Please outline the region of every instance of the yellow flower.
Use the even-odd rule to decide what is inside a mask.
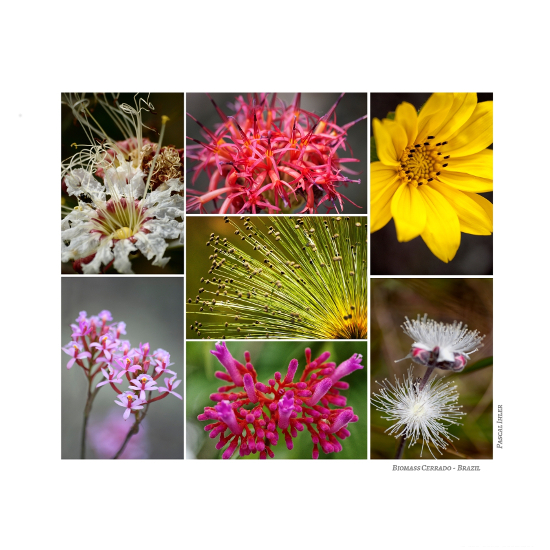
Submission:
[[[399,242],[407,242],[420,235],[435,256],[446,263],[453,259],[460,245],[461,232],[478,235],[490,235],[492,231],[492,203],[476,193],[493,191],[493,151],[488,149],[493,139],[493,101],[478,103],[476,93],[435,93],[428,100],[418,115],[416,110],[410,103],[404,102],[397,107],[394,119],[373,120],[373,129],[379,161],[371,164],[371,232],[382,229],[393,217]]]

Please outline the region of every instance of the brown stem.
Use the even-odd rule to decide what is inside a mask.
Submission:
[[[132,436],[139,432],[139,425],[144,419],[148,411],[149,403],[147,403],[144,409],[143,414],[140,415],[138,410],[135,416],[135,423],[129,431],[121,447],[113,457],[113,459],[117,459],[123,452]],[[148,398],[151,398],[151,393],[153,392],[149,391]]]
[[[395,459],[402,459],[404,451],[406,439],[406,435],[403,435],[400,441],[399,446],[396,453]]]
[[[81,451],[80,458],[85,460],[86,450],[86,433],[88,421],[94,399],[98,392],[100,388],[96,388],[92,393],[91,386],[91,379],[89,378],[88,390],[87,399],[84,410],[84,414],[82,430],[81,437]]]
[[[424,376],[420,383],[419,388],[419,392],[421,392],[425,386],[429,379],[435,367],[436,366],[428,366],[428,367]]]

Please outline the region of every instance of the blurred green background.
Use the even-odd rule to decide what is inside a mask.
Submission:
[[[178,149],[184,148],[183,113],[183,93],[150,93],[149,100],[155,108],[154,112],[142,111],[143,122],[147,126],[158,131],[143,128],[143,136],[148,138],[153,142],[157,142],[161,126],[161,118],[164,114],[171,119],[167,124],[163,141],[164,146],[171,145]],[[61,104],[61,160],[64,161],[81,149],[91,145],[84,130],[74,117],[69,107]],[[154,266],[147,259],[140,254],[132,261],[132,268],[136,273],[161,274],[183,274],[183,248],[180,246],[166,252],[165,256],[171,258],[165,268]],[[87,94],[94,117],[109,136],[117,141],[125,139],[106,111],[96,102],[92,93]],[[119,104],[126,103],[135,108],[134,93],[121,93],[119,97]],[[67,206],[71,207],[77,206],[77,201],[62,191],[62,198]],[[71,263],[62,264],[62,273],[75,274]],[[147,98],[148,93],[140,93],[138,97]],[[111,268],[108,274],[117,274],[117,271]],[[73,143],[79,144],[79,149],[70,146]],[[106,94],[109,100],[112,95]]]
[[[367,138],[368,126],[366,119],[349,128],[346,150],[339,148],[338,153],[340,157],[347,158],[352,156],[360,161],[344,164],[360,175],[344,174],[351,179],[361,179],[361,184],[350,183],[347,188],[342,186],[339,191],[359,206],[359,208],[344,200],[344,214],[367,214],[368,196],[367,188],[368,160]],[[186,110],[196,119],[212,131],[221,120],[210,100],[206,94],[188,93],[186,97]],[[342,126],[367,114],[367,93],[346,93],[335,111],[337,123]],[[301,108],[320,116],[327,113],[339,97],[340,93],[301,93]],[[227,104],[233,104],[237,96],[241,95],[247,100],[247,93],[212,93],[211,96],[222,111],[228,116],[235,113]],[[191,185],[192,169],[195,165],[194,161],[188,159],[186,181],[190,189],[207,190],[209,179],[205,172],[200,175],[194,185]],[[192,119],[187,118],[187,136],[206,142],[199,127]],[[289,105],[295,98],[296,93],[278,93],[277,97]],[[213,201],[206,206],[210,213],[213,209]],[[320,214],[327,213],[323,205],[320,209]],[[218,208],[224,200],[218,202]],[[334,208],[330,213],[335,214]]]
[[[402,380],[410,365],[414,364],[414,375],[422,377],[426,369],[408,359],[395,364],[395,360],[403,358],[409,353],[413,340],[400,329],[407,315],[411,320],[427,312],[428,317],[440,322],[463,321],[471,329],[486,335],[482,346],[471,357],[463,372],[454,374],[436,368],[432,377],[451,377],[460,395],[458,402],[467,414],[462,420],[463,425],[450,427],[449,432],[459,437],[459,441],[453,440],[457,453],[449,445],[441,457],[434,449],[434,453],[438,458],[449,459],[463,458],[492,459],[493,425],[492,403],[493,399],[492,357],[493,349],[492,318],[493,314],[493,278],[409,279],[371,279],[371,391],[378,393],[380,387],[376,382],[388,378],[392,384],[396,375]],[[384,415],[371,407],[371,459],[394,459],[399,440],[384,433],[393,423],[380,417]],[[421,440],[413,447],[405,449],[403,459],[420,458]],[[477,362],[489,358],[487,367],[475,369]],[[431,459],[430,453],[425,447],[422,458]]]
[[[251,362],[258,373],[258,380],[265,384],[278,371],[285,375],[288,365],[293,358],[298,359],[299,363],[296,379],[301,375],[305,366],[304,350],[308,347],[312,350],[313,358],[326,351],[331,352],[330,360],[338,364],[357,353],[362,354],[364,369],[358,370],[341,380],[350,383],[349,390],[341,390],[341,394],[347,397],[347,406],[352,406],[354,411],[359,417],[359,421],[348,425],[351,436],[342,442],[343,450],[339,453],[332,453],[326,456],[320,449],[320,458],[325,459],[347,458],[354,459],[367,459],[368,400],[367,375],[367,342],[362,341],[350,342],[257,342],[233,342],[227,342],[228,349],[234,358],[243,363],[243,353],[248,350],[251,354]],[[216,358],[209,352],[215,348],[214,342],[186,342],[186,416],[187,444],[186,457],[206,459],[221,458],[223,450],[216,450],[215,445],[219,438],[210,439],[204,427],[212,422],[207,421],[199,422],[196,417],[204,411],[204,407],[216,405],[208,397],[225,383],[214,376],[216,370],[225,371]],[[294,439],[294,449],[289,451],[281,434],[277,446],[272,447],[276,459],[311,459],[313,446],[309,433],[305,430]],[[258,459],[259,454],[252,454],[244,459]],[[232,458],[239,457],[238,448]]]
[[[133,347],[139,347],[140,343],[150,342],[151,353],[159,347],[168,351],[174,364],[169,368],[178,374],[178,379],[183,379],[183,282],[181,277],[124,277],[62,277],[62,313],[61,346],[71,341],[70,323],[74,323],[81,310],[87,311],[88,317],[96,315],[103,309],[110,310],[114,322],[125,321],[127,334],[121,337],[130,341]],[[151,404],[145,420],[148,425],[147,434],[149,458],[183,458],[183,402],[171,394],[162,400]],[[66,367],[69,356],[60,350],[61,358],[61,376],[62,458],[80,458],[80,438],[87,387],[87,381],[81,369],[76,364],[68,371]],[[107,416],[112,409],[119,411],[121,419],[124,409],[114,404],[117,395],[107,384],[100,390],[95,399],[90,417],[90,423]],[[183,381],[175,391],[183,396]],[[100,374],[93,380],[96,384],[104,379]],[[93,458],[93,453],[90,447],[86,457]],[[163,385],[165,376],[160,376],[159,386]],[[127,430],[131,428],[131,419],[126,422]],[[120,389],[127,390],[122,383]]]

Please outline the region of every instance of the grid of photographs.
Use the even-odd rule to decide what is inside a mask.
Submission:
[[[245,460],[256,459],[464,460],[492,458],[492,94],[478,93],[199,93],[111,94],[62,94],[62,458],[113,459],[152,458]]]

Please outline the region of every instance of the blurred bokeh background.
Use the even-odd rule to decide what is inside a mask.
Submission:
[[[398,243],[393,219],[385,226],[371,235],[371,273],[375,275],[491,275],[493,271],[493,235],[483,236],[461,233],[461,243],[455,258],[449,263],[442,262],[428,248],[420,237],[405,243]],[[372,142],[372,122],[374,118],[382,119],[395,110],[400,103],[409,101],[418,111],[430,97],[432,93],[372,93],[370,97],[371,133]],[[493,93],[477,93],[478,102],[493,100]],[[480,195],[493,202],[493,193],[481,193]]]
[[[184,148],[184,127],[183,108],[184,104],[183,93],[140,93],[137,98],[149,96],[149,100],[154,106],[154,112],[141,111],[144,124],[150,128],[143,128],[143,137],[149,138],[153,142],[157,142],[161,126],[161,118],[164,114],[171,119],[167,124],[162,146],[171,145],[178,149]],[[78,151],[91,145],[87,136],[80,124],[74,117],[69,106],[61,104],[61,161],[66,160]],[[160,274],[183,274],[183,250],[181,246],[166,252],[165,256],[172,258],[164,268],[154,266],[140,254],[131,262],[135,273]],[[117,141],[125,138],[106,111],[96,102],[92,93],[86,95],[90,101],[90,109],[94,117],[109,136]],[[135,108],[135,93],[121,93],[118,100],[119,104],[126,103]],[[62,189],[62,199],[65,205],[71,207],[77,206],[77,202],[73,197],[69,197]],[[75,274],[71,263],[62,264],[62,273]],[[116,270],[110,268],[108,274],[117,274]],[[70,145],[74,143],[78,145],[78,150]],[[108,99],[112,98],[111,94],[106,94]]]
[[[441,457],[434,449],[436,457],[446,459],[466,458],[485,459],[492,458],[493,426],[492,404],[493,400],[492,354],[493,350],[493,278],[472,278],[424,279],[408,278],[404,279],[371,279],[371,391],[378,393],[380,386],[376,382],[387,378],[393,384],[397,375],[402,380],[410,366],[414,364],[414,374],[421,377],[425,374],[425,367],[415,364],[409,359],[395,363],[409,353],[413,341],[400,329],[407,315],[411,320],[427,312],[429,318],[442,322],[462,321],[471,329],[486,335],[481,348],[470,356],[470,360],[463,371],[455,374],[436,368],[432,377],[451,377],[460,396],[458,402],[466,413],[462,420],[463,425],[449,428],[450,433],[460,438],[454,441],[456,453],[450,445]],[[399,441],[383,432],[393,424],[381,418],[384,414],[371,407],[371,459],[394,459]],[[403,459],[420,458],[421,441],[409,449],[405,448]],[[432,459],[430,452],[425,448],[422,458]]]
[[[114,322],[125,321],[127,334],[122,338],[129,340],[134,348],[141,343],[150,342],[151,351],[161,348],[169,352],[173,365],[169,368],[178,374],[178,379],[183,379],[183,281],[181,277],[82,277],[62,277],[62,311],[61,346],[71,341],[70,323],[74,323],[80,311],[86,311],[88,316],[96,315],[103,309],[110,310]],[[152,404],[144,421],[146,428],[134,437],[142,441],[135,456],[141,458],[183,458],[183,402],[171,394],[165,398]],[[60,351],[61,356],[62,422],[62,458],[80,458],[80,439],[87,388],[87,381],[82,370],[76,365],[67,371],[68,355]],[[89,423],[89,430],[105,433],[104,421],[118,412],[118,421],[113,424],[110,431],[122,438],[119,447],[132,424],[131,419],[122,420],[124,409],[115,404],[116,394],[107,384],[101,388],[94,401]],[[97,458],[91,441],[88,445],[87,458]],[[175,391],[183,396],[183,381]],[[165,379],[163,375],[158,382],[161,387]],[[96,379],[98,384],[103,378],[100,374]],[[127,388],[121,383],[121,388],[124,392]]]
[[[326,455],[320,450],[320,459],[367,459],[368,402],[367,375],[367,341],[341,342],[330,341],[326,342],[233,342],[227,342],[227,347],[234,358],[243,363],[243,353],[248,350],[251,354],[251,362],[258,373],[258,380],[264,383],[278,371],[284,375],[292,358],[298,359],[299,365],[296,378],[300,376],[305,366],[304,350],[308,347],[312,350],[313,358],[326,351],[331,352],[330,360],[338,364],[349,358],[355,353],[362,353],[364,369],[358,370],[341,380],[350,383],[349,390],[341,390],[341,394],[347,397],[347,406],[352,406],[354,411],[359,417],[359,421],[348,425],[351,436],[342,442],[343,450],[339,453],[333,453]],[[216,358],[209,352],[215,348],[214,342],[186,342],[186,418],[187,440],[186,458],[210,459],[220,458],[224,450],[216,451],[215,446],[218,439],[210,439],[204,430],[204,426],[212,422],[207,421],[199,422],[196,417],[204,411],[204,407],[216,405],[208,397],[225,383],[214,376],[215,370],[225,370]],[[272,447],[276,459],[311,459],[313,446],[310,435],[304,429],[294,440],[294,447],[291,452],[287,448],[282,434],[276,447]],[[259,454],[252,454],[244,459],[258,459]],[[232,457],[238,458],[238,449]]]
[[[363,120],[351,127],[348,131],[347,147],[345,152],[341,147],[338,151],[339,156],[358,158],[359,162],[345,163],[350,169],[360,173],[356,175],[345,174],[352,179],[361,179],[361,184],[349,184],[347,188],[340,187],[339,191],[359,206],[359,208],[344,200],[344,214],[367,214],[368,197],[367,184],[369,157],[367,147],[368,126],[367,120]],[[186,97],[186,111],[210,130],[221,122],[220,118],[210,100],[206,94],[188,93]],[[367,93],[346,93],[335,111],[337,123],[341,125],[351,122],[367,114]],[[340,93],[303,93],[301,97],[301,108],[318,116],[322,116],[327,113],[339,97]],[[210,96],[227,116],[235,112],[229,105],[234,103],[235,98],[240,95],[247,99],[247,93],[214,93]],[[187,163],[187,170],[186,181],[189,188],[205,191],[208,186],[208,178],[206,173],[201,174],[194,185],[191,185],[192,169],[196,163],[189,159]],[[186,135],[204,142],[203,134],[200,128],[192,119],[187,118]],[[277,97],[287,105],[291,104],[295,97],[295,93],[278,93]],[[209,202],[207,209],[210,213],[213,209],[213,202]],[[325,213],[326,209],[322,207],[319,213]],[[217,201],[219,206],[224,201]],[[188,144],[194,143],[188,140]]]

